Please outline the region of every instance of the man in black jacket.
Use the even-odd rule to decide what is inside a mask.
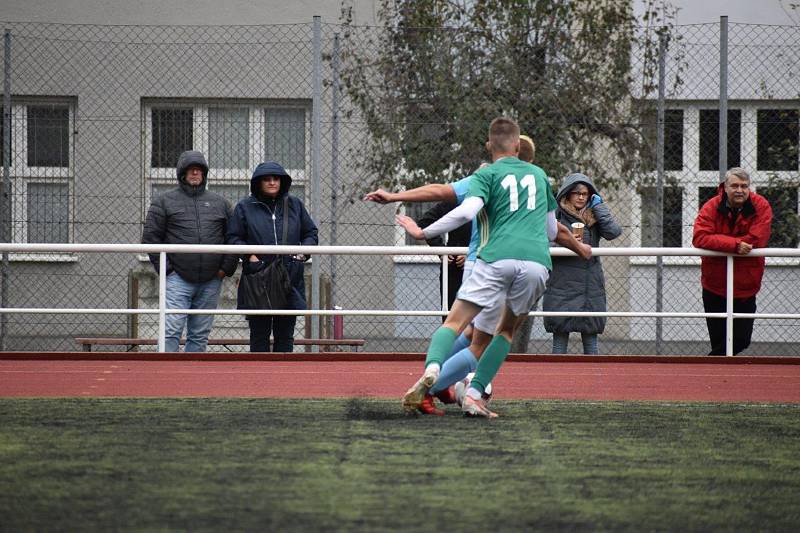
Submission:
[[[143,244],[224,244],[228,220],[231,214],[230,204],[221,196],[206,190],[208,166],[202,153],[195,151],[186,151],[180,155],[176,168],[178,187],[153,198],[146,217],[142,239]],[[166,307],[172,309],[216,309],[223,277],[234,274],[238,263],[238,257],[234,255],[212,254],[167,254]],[[175,314],[166,314],[166,352],[179,352],[179,341],[185,326],[187,330],[185,352],[204,352],[215,315],[195,315]],[[150,259],[155,269],[159,273],[159,254],[150,254]]]

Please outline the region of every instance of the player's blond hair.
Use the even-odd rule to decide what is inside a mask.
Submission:
[[[495,150],[506,152],[511,152],[516,150],[519,140],[520,129],[517,123],[513,119],[506,117],[497,117],[491,123],[489,129],[489,142]]]
[[[523,161],[530,162],[534,162],[535,152],[535,145],[533,141],[529,136],[525,135],[520,135],[520,145],[518,158]]]

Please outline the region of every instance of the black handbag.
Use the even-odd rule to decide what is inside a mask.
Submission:
[[[240,282],[241,288],[240,309],[286,309],[289,302],[289,296],[292,289],[288,271],[284,263],[283,256],[278,256],[265,267],[254,272],[247,273],[243,272]],[[288,232],[288,197],[284,197],[283,225],[282,240],[285,245]]]

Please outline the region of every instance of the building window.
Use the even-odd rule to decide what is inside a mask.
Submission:
[[[217,100],[193,103],[143,100],[144,129],[148,138],[144,145],[146,151],[144,160],[149,163],[144,170],[147,193],[142,206],[145,213],[152,197],[176,186],[175,168],[180,153],[187,150],[198,150],[204,154],[209,164],[208,189],[223,195],[234,205],[239,199],[250,195],[250,177],[255,166],[268,159],[278,161],[292,177],[293,185],[290,192],[308,203],[305,196],[309,156],[307,152],[309,105],[307,101],[287,103]]]
[[[757,111],[757,170],[789,171],[798,170],[798,148],[800,115],[797,110],[781,109],[762,109]]]
[[[773,214],[771,229],[771,234],[768,247],[783,247],[796,248],[799,242],[798,235],[798,193],[797,187],[779,185],[779,186],[758,187],[758,194],[762,195],[770,204]]]
[[[249,117],[249,110],[245,108],[210,107],[208,111],[208,144],[209,148],[208,159],[209,165],[214,168],[223,168],[244,169],[248,168],[250,162],[249,151],[250,136]]]
[[[699,171],[719,171],[719,109],[700,109],[699,114]],[[727,113],[727,158],[728,168],[740,166],[741,158],[741,110],[731,108]]]
[[[306,149],[305,147],[306,127],[305,109],[286,109],[274,108],[266,110],[265,117],[265,149],[266,159],[274,160],[289,168],[299,168],[304,165]]]
[[[682,109],[666,109],[665,113],[664,134],[664,170],[669,171],[679,171],[683,169],[683,159],[684,113]],[[651,109],[644,114],[642,126],[644,136],[647,142],[643,156],[647,167],[654,171],[657,167],[657,112]]]
[[[151,166],[162,168],[175,168],[178,157],[182,152],[190,149],[193,145],[193,109],[153,108],[152,112],[152,135]]]
[[[223,196],[229,203],[232,207],[236,205],[240,199],[250,195],[249,185],[214,184],[209,186],[209,190]]]
[[[70,146],[69,139],[69,108],[64,105],[27,105],[27,166],[32,167],[68,167]]]
[[[62,243],[70,241],[69,235],[70,203],[69,185],[64,183],[40,183],[30,182],[27,187],[27,243]]]
[[[646,187],[640,192],[641,202],[641,246],[646,247],[682,247],[682,206],[683,188],[679,187],[663,187],[663,206],[662,243],[659,243],[658,234],[658,225],[656,205],[656,187]]]
[[[72,241],[72,210],[74,167],[74,101],[62,98],[42,98],[28,99],[12,97],[10,134],[12,142],[9,164],[11,182],[9,193],[10,212],[5,216],[10,228],[9,238],[14,242],[41,243],[67,243]],[[4,153],[2,163],[6,161]]]
[[[698,188],[698,210],[702,208],[707,202],[717,195],[719,191],[717,186],[702,186]]]

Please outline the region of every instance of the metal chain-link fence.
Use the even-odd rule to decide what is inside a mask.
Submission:
[[[727,84],[727,167],[742,166],[751,173],[753,190],[769,199],[776,213],[771,246],[797,247],[799,94],[794,81],[800,61],[800,28],[729,24],[720,39],[720,24],[672,27],[660,55],[658,33],[641,29],[623,58],[619,50],[569,49],[568,44],[487,40],[486,34],[441,28],[393,28],[322,24],[308,24],[263,26],[105,26],[8,23],[4,41],[6,105],[2,224],[6,242],[139,243],[144,217],[152,197],[176,186],[176,156],[188,148],[202,151],[210,162],[209,187],[234,204],[249,193],[251,170],[264,159],[278,160],[293,176],[293,194],[303,199],[318,226],[321,245],[413,245],[393,224],[396,211],[419,217],[429,205],[382,206],[360,200],[364,192],[380,186],[390,189],[468,176],[487,156],[482,149],[489,120],[502,113],[513,114],[536,144],[536,162],[549,173],[557,190],[565,175],[579,171],[592,177],[624,233],[602,246],[691,246],[693,223],[700,205],[714,194],[720,178],[720,80]],[[2,263],[2,307],[154,308],[157,298],[157,278],[147,258],[120,254],[7,254]],[[436,310],[441,306],[438,262],[409,257],[315,256],[306,267],[307,299],[323,308]],[[702,312],[698,258],[615,257],[603,259],[608,311]],[[25,315],[9,313],[2,315],[2,350],[74,350],[74,337],[156,337],[154,315]],[[600,340],[601,354],[700,354],[709,351],[704,319],[609,318]],[[344,317],[344,338],[364,338],[369,351],[421,351],[440,320],[434,317]],[[798,266],[796,260],[768,259],[758,312],[795,312]],[[796,321],[757,320],[751,354],[799,355]],[[221,315],[216,318],[212,338],[247,338],[245,318]],[[298,318],[297,337],[335,336],[332,318]],[[527,351],[549,354],[552,340],[536,317]],[[220,307],[234,307],[236,274],[225,281]],[[663,152],[659,150],[659,107],[663,110]],[[727,43],[728,61],[720,68],[721,43]],[[580,352],[580,337],[574,334],[570,351]],[[663,217],[656,208],[658,195],[663,197]]]

